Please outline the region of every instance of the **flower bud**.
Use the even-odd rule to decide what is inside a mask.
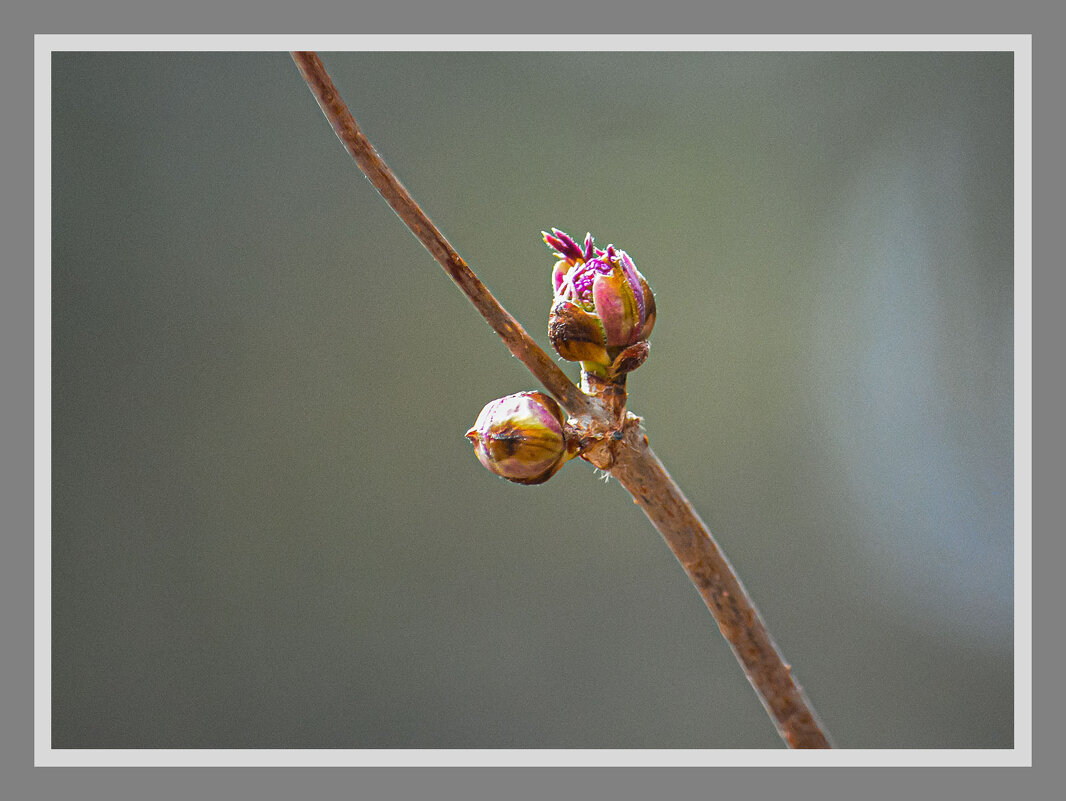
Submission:
[[[650,287],[627,253],[609,245],[606,250],[595,248],[592,234],[587,234],[582,247],[562,231],[553,228],[551,234],[543,232],[544,240],[559,258],[553,269],[554,300],[549,320],[549,336],[556,351],[567,361],[581,361],[587,369],[610,376],[623,374],[639,366],[647,355],[646,341],[654,326],[656,315],[655,299]]]
[[[492,401],[483,408],[474,425],[465,435],[473,444],[477,458],[488,470],[508,480],[523,484],[538,484],[546,481],[577,452],[567,442],[564,430],[565,415],[555,400],[543,393],[534,391],[514,394]]]

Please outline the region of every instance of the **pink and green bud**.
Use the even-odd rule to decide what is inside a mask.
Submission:
[[[557,402],[544,393],[532,391],[514,394],[492,401],[483,408],[473,427],[466,432],[466,436],[473,444],[477,458],[488,470],[508,480],[523,484],[538,484],[546,481],[577,452],[567,440],[564,427],[565,417]]]
[[[562,231],[553,228],[551,234],[543,232],[543,239],[558,257],[552,275],[554,298],[549,324],[549,335],[556,350],[565,360],[583,362],[586,368],[605,375],[623,373],[636,368],[647,354],[646,341],[654,326],[656,313],[654,296],[648,284],[626,252],[609,245],[606,250],[595,248],[593,237],[588,233],[582,247]],[[627,349],[626,357],[618,360]]]

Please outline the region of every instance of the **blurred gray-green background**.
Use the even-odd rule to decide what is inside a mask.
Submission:
[[[53,58],[53,746],[57,748],[572,748],[781,748],[781,742],[709,615],[666,546],[622,489],[575,461],[542,487],[513,486],[481,469],[462,435],[487,400],[537,386],[355,168],[285,53],[57,53]],[[1013,75],[1011,53],[566,53],[324,53],[326,64],[365,132],[481,278],[545,347],[552,260],[538,233],[550,225],[626,248],[656,290],[659,314],[650,361],[630,378],[630,408],[643,416],[652,444],[721,542],[838,745],[862,749],[1013,746]]]

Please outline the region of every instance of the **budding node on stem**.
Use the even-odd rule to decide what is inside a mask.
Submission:
[[[566,360],[583,362],[582,392],[502,307],[417,204],[362,133],[316,52],[292,52],[292,57],[338,137],[379,192],[513,352],[573,417],[551,416],[556,422],[486,439],[477,425],[468,434],[491,470],[521,451],[523,456],[503,469],[520,483],[540,483],[579,451],[589,462],[614,476],[638,503],[683,566],[714,617],[785,742],[792,748],[826,748],[832,745],[739,580],[698,514],[651,450],[637,418],[625,411],[624,377],[647,359],[647,340],[656,319],[655,297],[627,254],[609,245],[606,250],[597,249],[590,234],[581,246],[557,228],[543,238],[559,257],[552,272],[555,299],[548,331],[554,348]]]

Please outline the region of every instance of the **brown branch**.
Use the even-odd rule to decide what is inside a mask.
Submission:
[[[793,748],[830,748],[829,740],[801,688],[795,680],[738,576],[692,505],[651,449],[637,417],[629,414],[621,429],[622,437],[606,436],[581,455],[594,465],[610,473],[631,495],[663,537],[703,599],[783,739]]]
[[[414,200],[376,151],[358,126],[316,53],[312,52],[293,52],[292,57],[338,137],[375,188],[470,300],[509,349],[571,414],[584,414],[591,411],[589,400],[493,296]]]
[[[583,443],[582,457],[616,477],[639,504],[683,566],[711,612],[783,739],[791,748],[829,748],[831,743],[773,641],[752,601],[698,514],[652,451],[635,415],[626,415],[624,382],[597,382],[593,376],[582,375],[587,394],[576,387],[479,280],[407,192],[361,132],[317,55],[312,52],[293,52],[293,58],[336,133],[374,186],[458,285],[510,349],[572,415],[567,425]]]

